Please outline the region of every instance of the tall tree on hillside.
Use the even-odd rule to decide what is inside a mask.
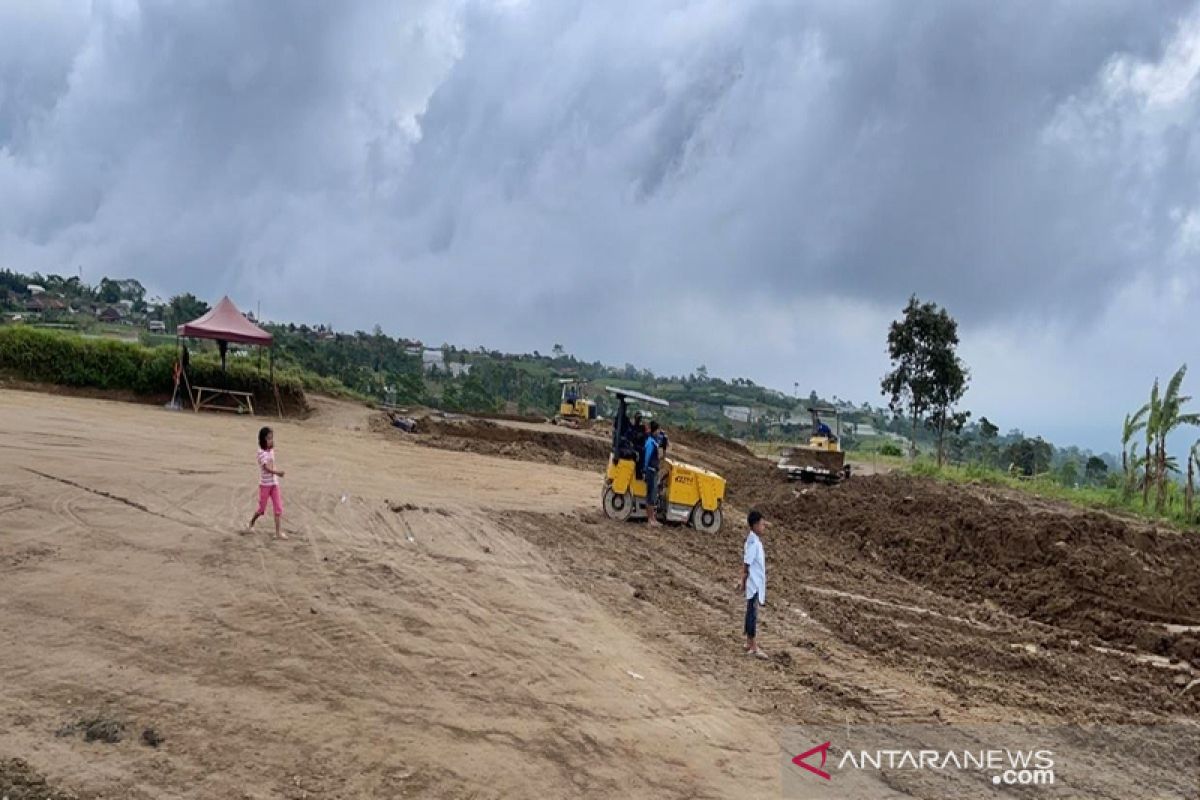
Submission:
[[[101,280],[97,293],[100,300],[105,303],[114,304],[118,302],[121,298],[120,288],[117,282],[106,277]]]
[[[881,381],[882,394],[889,397],[889,406],[894,413],[906,413],[910,420],[910,454],[915,456],[917,424],[925,418],[938,433],[938,461],[940,466],[944,457],[944,433],[957,421],[953,408],[966,391],[969,374],[956,352],[958,343],[957,324],[947,311],[932,303],[922,303],[913,294],[904,310],[903,318],[892,323],[888,335],[888,349],[893,368]]]
[[[996,442],[1000,429],[985,416],[980,418],[978,426],[980,441],[980,459],[986,466],[994,466],[997,455],[997,446]]]
[[[204,301],[200,300],[190,293],[185,293],[171,298],[164,311],[164,321],[169,330],[176,326],[193,320],[209,311],[209,306]]]
[[[1146,427],[1146,416],[1149,411],[1150,405],[1146,404],[1132,414],[1126,414],[1122,430],[1122,452],[1123,494],[1126,500],[1132,495],[1136,482],[1137,461],[1136,445],[1130,446],[1133,438]]]

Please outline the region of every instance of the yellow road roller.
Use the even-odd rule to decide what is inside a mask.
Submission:
[[[629,402],[668,407],[667,401],[630,390],[606,387],[607,391],[616,397],[618,406],[613,426],[612,448],[606,473],[602,502],[604,512],[609,518],[621,521],[644,519],[652,512],[659,522],[686,524],[699,531],[714,533],[720,530],[726,482],[722,476],[708,470],[670,458],[664,458],[660,466],[656,508],[647,509],[647,487],[639,465],[641,455],[637,436],[628,414]]]

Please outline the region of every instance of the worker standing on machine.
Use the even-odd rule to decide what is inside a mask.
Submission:
[[[657,422],[651,422],[651,435],[653,435],[659,444],[660,458],[666,458],[669,445],[669,439],[665,430],[661,429]]]
[[[656,435],[659,428],[657,421],[653,421],[650,426],[650,431],[644,440],[643,473],[647,488],[646,510],[648,523],[652,527],[661,526],[657,519],[658,472],[660,455],[660,443]]]
[[[635,412],[631,430],[629,435],[630,439],[630,443],[635,453],[635,474],[640,478],[645,465],[644,455],[646,435],[646,427],[643,421],[641,412]]]

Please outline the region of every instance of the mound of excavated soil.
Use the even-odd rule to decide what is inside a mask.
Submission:
[[[418,420],[416,431],[412,434],[394,433],[418,443],[441,449],[498,456],[537,463],[552,464],[588,470],[601,470],[609,454],[609,444],[605,438],[561,431],[549,426],[544,431],[512,426],[475,418],[445,419],[427,417]],[[396,432],[385,415],[378,415],[371,419],[371,430],[378,432]]]
[[[835,487],[805,487],[786,481],[775,467],[741,445],[712,434],[680,429],[671,431],[673,454],[719,471],[728,481],[727,502],[736,509],[758,508],[777,524],[772,553],[774,574],[786,580],[790,569],[798,582],[810,579],[815,564],[848,574],[885,571],[944,596],[974,602],[989,601],[1007,613],[1108,642],[1200,664],[1200,538],[1110,515],[1041,502],[1012,491],[951,484],[907,476],[859,477]],[[590,469],[603,465],[609,446],[606,437],[509,426],[476,419],[444,420],[429,418],[421,421],[417,438],[431,446]],[[735,529],[741,520],[731,513],[727,523]]]
[[[1180,631],[1177,626],[1200,626],[1200,538],[1172,530],[1160,529],[1106,514],[1043,506],[1007,491],[953,485],[905,476],[883,476],[855,479],[834,488],[814,487],[805,492],[771,477],[741,488],[745,499],[755,503],[798,538],[796,546],[819,549],[832,564],[866,561],[940,593],[965,600],[990,600],[1009,613],[1200,664],[1200,638],[1195,631]]]
[[[687,428],[672,429],[668,432],[671,442],[705,453],[711,458],[731,462],[735,462],[747,460],[757,460],[753,453],[743,445],[713,433]]]
[[[48,784],[43,776],[38,773],[26,762],[21,759],[0,759],[0,796],[9,800],[79,800],[79,796],[75,793],[53,788]]]

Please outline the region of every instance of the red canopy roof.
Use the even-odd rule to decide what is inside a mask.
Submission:
[[[226,295],[212,310],[197,319],[179,326],[178,335],[187,337],[222,340],[236,343],[262,345],[270,345],[273,340],[272,335],[246,319]]]

